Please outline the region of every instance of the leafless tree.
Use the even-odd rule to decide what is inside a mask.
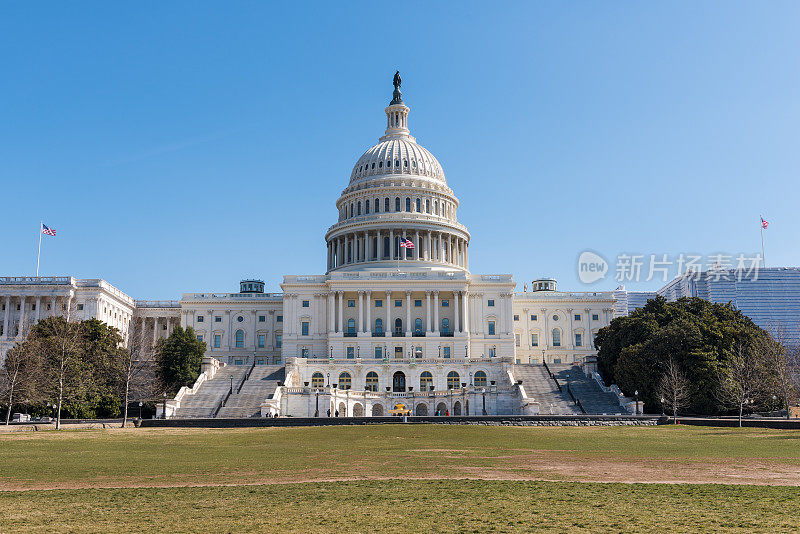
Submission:
[[[33,319],[29,318],[18,326],[19,341],[7,353],[0,371],[0,390],[8,403],[6,418],[6,425],[9,425],[14,401],[15,398],[22,394],[30,395],[33,390],[33,380],[36,375],[35,370],[37,363],[37,341],[32,334]]]
[[[733,350],[727,359],[726,365],[721,370],[721,390],[724,402],[738,409],[738,424],[741,428],[744,407],[749,404],[755,404],[769,388],[770,377],[766,371],[765,360],[756,346],[751,343],[739,341],[734,346]]]
[[[147,331],[143,320],[141,328],[133,321],[128,346],[122,364],[122,374],[124,390],[123,429],[127,423],[128,417],[128,407],[131,397],[140,399],[152,397],[152,390],[154,382],[153,372],[155,361],[156,348],[152,343],[151,336],[147,335]]]
[[[769,326],[768,330],[774,339],[766,339],[759,343],[758,348],[764,359],[774,383],[773,386],[782,406],[786,411],[786,417],[790,418],[789,407],[797,392],[797,378],[800,371],[796,344],[793,347],[793,341],[782,324]]]
[[[56,429],[60,429],[62,408],[65,398],[76,392],[81,386],[83,376],[79,352],[82,332],[80,325],[75,319],[77,315],[76,310],[68,310],[66,317],[54,317],[46,323],[48,330],[44,333],[42,341],[39,345],[42,357],[42,380],[43,386],[49,394],[56,398]]]
[[[673,413],[674,420],[677,422],[677,414],[679,410],[687,405],[690,397],[690,384],[688,380],[678,364],[674,359],[670,358],[666,365],[665,370],[659,385],[659,393],[664,403]]]

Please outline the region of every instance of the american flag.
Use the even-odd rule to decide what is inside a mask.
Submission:
[[[46,235],[55,237],[56,235],[56,229],[48,227],[48,226],[43,223],[42,222],[42,227],[41,232]]]
[[[763,219],[763,217],[761,217],[761,225],[762,229],[767,229],[769,222]]]
[[[415,248],[413,242],[407,239],[405,239],[401,237],[400,240],[400,246],[409,249],[413,249]]]

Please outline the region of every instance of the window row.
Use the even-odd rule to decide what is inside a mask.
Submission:
[[[410,212],[431,214],[444,217],[451,219],[455,219],[455,205],[449,202],[427,199],[407,197],[395,197],[393,203],[389,197],[385,197],[382,202],[380,198],[375,198],[374,200],[356,201],[346,204],[340,208],[340,220],[361,216],[362,214],[379,213],[383,212],[387,213],[392,211],[397,212],[405,211]],[[394,209],[390,209],[393,205]]]
[[[432,373],[428,371],[424,371],[420,374],[419,383],[419,391],[429,391],[434,389],[434,382]],[[333,384],[337,389],[350,390],[352,387],[353,379],[351,373],[344,371],[339,374],[337,382]],[[375,392],[379,391],[380,384],[378,373],[371,371],[366,374],[365,381],[365,390]],[[457,389],[466,384],[461,381],[459,373],[455,371],[450,371],[447,376],[447,389]],[[401,389],[405,392],[405,376],[401,373],[395,373],[391,385],[386,385],[387,388],[396,390]],[[474,372],[472,385],[478,387],[486,387],[488,382],[486,372],[481,370]],[[322,372],[317,371],[312,374],[311,381],[311,387],[316,388],[321,388],[326,386],[325,381],[325,377]],[[398,375],[403,375],[402,388],[398,388]]]

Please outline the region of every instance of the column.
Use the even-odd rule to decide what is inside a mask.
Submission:
[[[570,321],[569,322],[569,343],[564,345],[570,349],[575,349],[574,342],[574,338],[573,313],[573,309],[566,309],[569,316]]]
[[[414,243],[415,247],[414,259],[419,261],[420,257],[420,253],[421,245],[419,237],[419,233],[418,229],[415,233],[415,239]]]
[[[358,291],[358,324],[357,331],[359,334],[363,332],[363,301],[364,291]]]
[[[548,310],[543,308],[541,311],[544,318],[544,325],[542,333],[542,339],[540,339],[540,344],[541,348],[545,350],[549,348],[548,317]]]
[[[335,293],[329,292],[327,297],[328,299],[328,333],[331,334],[335,331]]]
[[[590,309],[586,308],[584,310],[586,325],[585,330],[585,334],[586,340],[583,342],[588,344],[584,346],[591,349],[595,349],[594,348],[593,338],[591,330],[591,321]]]
[[[402,260],[407,260],[408,258],[408,249],[400,247],[400,256]],[[404,240],[407,239],[406,229],[402,229],[402,236]]]
[[[386,314],[384,330],[386,336],[390,336],[393,331],[393,328],[391,324],[391,291],[387,289],[386,293],[385,308],[385,314]]]
[[[257,337],[257,310],[251,310],[252,318],[252,346],[254,351],[258,350]]]
[[[393,229],[390,229],[390,259],[393,260],[395,259],[395,250],[394,237],[394,233]]]
[[[468,244],[465,240],[465,263],[464,267],[468,270],[469,266]]]
[[[439,312],[439,291],[435,289],[434,294],[434,332],[437,337],[440,335]]]
[[[158,338],[158,318],[156,317],[154,318],[153,337],[153,344],[154,346],[157,342]]]
[[[462,294],[462,331],[468,336],[470,332],[469,321],[469,309],[468,311],[470,297],[468,291],[464,291]]]
[[[447,259],[448,263],[454,263],[452,253],[452,244],[451,237],[449,234],[447,237]]]
[[[343,332],[343,291],[337,291],[339,303],[338,301],[338,327],[336,332]]]
[[[365,331],[369,333],[372,331],[371,312],[371,291],[367,289],[366,294],[366,325]]]
[[[433,233],[430,231],[427,232],[426,255],[426,261],[432,261],[433,257],[432,253],[433,247]]]
[[[41,297],[36,297],[36,306],[35,321],[38,322],[40,318]]]
[[[411,336],[411,291],[407,289],[406,294],[406,326],[405,331],[407,336]]]
[[[3,330],[3,334],[6,339],[10,339],[11,337],[9,333],[9,318],[11,302],[11,296],[6,296],[5,302],[4,325]]]
[[[453,330],[455,334],[461,331],[460,327],[459,308],[459,303],[458,299],[459,291],[453,291],[453,313],[454,311]]]
[[[51,300],[51,311],[50,315],[51,317],[56,315],[56,297],[52,295]],[[8,305],[5,307],[8,308]]]
[[[364,261],[371,261],[371,238],[369,232],[365,232],[364,236],[365,244],[365,256]]]
[[[431,304],[430,300],[431,292],[426,290],[426,332],[433,332],[431,321]]]
[[[443,235],[441,232],[438,234],[439,246],[438,245],[440,255],[439,256],[439,262],[444,264],[445,260],[445,252],[444,254],[445,245]]]
[[[19,321],[18,332],[19,336],[23,333],[26,311],[25,309],[26,297],[21,295],[20,299],[20,303],[21,313]]]

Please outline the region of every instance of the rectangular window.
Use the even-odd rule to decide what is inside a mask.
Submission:
[[[264,348],[265,346],[265,335],[263,334],[259,334],[258,337],[258,348]]]
[[[382,301],[383,300],[379,299],[375,301],[375,306],[378,307],[382,307]]]
[[[309,334],[309,323],[304,321],[304,322],[301,323],[302,336],[308,336]]]
[[[488,335],[496,335],[495,322],[496,321],[489,321],[488,324]]]
[[[33,303],[31,308],[34,312],[36,309],[36,305],[34,302],[34,305]]]
[[[214,321],[218,323],[221,322],[222,319],[221,316],[215,316],[214,319]]]
[[[78,304],[77,306],[77,310],[80,311],[84,310],[84,305],[82,304]]]
[[[488,302],[488,307],[494,307],[495,305],[495,301],[493,299],[489,299]]]
[[[442,302],[442,307],[449,307],[449,300],[445,299],[443,299]]]
[[[515,343],[516,347],[520,347],[520,334],[515,334]]]
[[[491,347],[489,350],[489,356],[490,358],[494,358],[496,355],[496,347]]]
[[[347,303],[347,307],[355,307],[355,300],[348,300]]]
[[[214,348],[220,348],[221,344],[221,335],[217,334],[215,334],[214,337]]]
[[[417,307],[421,307],[422,305],[422,301],[420,300],[415,300],[414,302],[414,306]]]
[[[197,317],[197,322],[204,322],[204,315],[203,317],[202,315]]]
[[[582,334],[580,333],[576,333],[575,336],[575,346],[579,347],[582,346]]]
[[[258,322],[263,323],[265,322],[266,318],[267,317],[263,315],[259,315],[261,316],[258,316]]]
[[[519,321],[519,315],[514,315],[513,318],[514,321]]]
[[[536,314],[532,314],[530,317],[530,320],[533,321],[537,321],[538,317]]]
[[[444,346],[443,349],[443,357],[446,358],[450,358],[451,356],[451,347],[447,346]]]
[[[597,314],[593,314],[592,316],[592,320],[594,321],[598,321],[599,319],[599,315]]]
[[[395,307],[402,307],[402,300],[395,300]]]
[[[382,359],[382,347],[378,346],[376,347],[375,348],[375,358],[378,359]]]
[[[275,337],[275,342],[276,348],[281,348],[282,346],[282,334],[276,334]]]
[[[355,355],[355,348],[351,346],[348,346],[346,350],[346,355],[347,359],[354,359]]]
[[[311,305],[310,304],[308,300],[303,300],[302,302],[302,306],[303,308],[307,308]]]
[[[301,348],[301,357],[304,358],[308,358],[309,353],[309,349],[305,347]]]
[[[196,337],[198,342],[203,342],[203,336],[201,335],[197,335]]]
[[[577,321],[581,321],[581,315],[579,314],[575,314],[574,316],[574,320]]]
[[[531,346],[535,346],[534,347],[538,346],[538,334],[531,334]]]
[[[281,323],[283,322],[283,316],[281,315],[277,315],[276,322]]]
[[[243,360],[239,359],[237,359],[234,361],[234,365],[239,366],[241,366],[243,364]]]

